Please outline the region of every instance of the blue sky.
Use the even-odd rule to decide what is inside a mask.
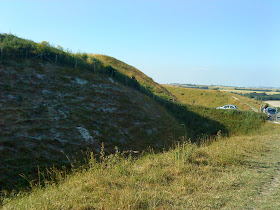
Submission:
[[[0,33],[9,33],[38,42],[47,41],[56,46],[58,44],[75,52],[96,53],[110,55],[139,69],[159,83],[176,83],[209,84],[240,86],[267,86],[280,87],[280,0],[274,0],[139,0],[55,0],[0,0]]]

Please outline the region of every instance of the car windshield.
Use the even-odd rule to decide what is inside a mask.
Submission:
[[[276,113],[276,109],[270,108],[266,111],[271,114],[275,114]]]

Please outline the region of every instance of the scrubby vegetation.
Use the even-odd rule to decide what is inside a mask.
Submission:
[[[3,199],[4,208],[13,209],[90,209],[92,208],[105,209],[185,209],[189,208],[194,209],[213,208],[217,209],[224,208],[235,209],[272,207],[278,209],[280,204],[276,202],[268,203],[277,197],[277,189],[269,189],[276,195],[263,195],[266,190],[264,184],[270,180],[276,173],[271,166],[277,164],[277,156],[280,146],[276,140],[279,135],[279,126],[266,125],[262,131],[251,136],[244,136],[225,138],[219,136],[209,139],[200,147],[187,141],[178,142],[172,149],[155,154],[152,150],[143,153],[138,157],[133,157],[117,151],[106,157],[101,150],[100,162],[96,159],[93,153],[89,154],[87,164],[68,175],[55,170],[49,173],[58,179],[48,182],[46,187],[37,186],[33,187],[31,192],[18,194],[14,197]],[[267,134],[270,136],[261,136]]]
[[[140,86],[137,80],[133,76],[129,77],[117,71],[109,65],[107,65],[94,57],[85,53],[73,53],[68,49],[65,50],[60,46],[55,47],[51,45],[46,41],[42,41],[41,43],[36,43],[32,41],[20,38],[10,34],[0,34],[0,38],[1,60],[4,64],[10,65],[13,63],[10,61],[17,61],[21,62],[27,60],[32,60],[41,58],[43,61],[47,61],[59,66],[73,67],[81,69],[88,69],[93,72],[106,74],[113,77],[120,82],[124,84],[135,88],[140,90]]]
[[[0,34],[0,38],[1,60],[9,60],[32,59],[38,56],[42,53],[42,57],[47,60],[54,63],[62,64],[66,64],[71,66],[75,66],[76,62],[82,67],[93,67],[94,62],[97,62],[96,65],[100,65],[100,63],[93,58],[88,57],[88,55],[84,53],[72,53],[69,49],[65,50],[60,46],[55,47],[51,45],[48,41],[43,41],[40,43],[33,42],[33,41],[20,38],[11,34]]]

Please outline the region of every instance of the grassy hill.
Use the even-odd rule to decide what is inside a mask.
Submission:
[[[214,108],[228,104],[232,104],[237,105],[238,109],[241,110],[248,111],[252,111],[252,107],[259,111],[261,105],[260,101],[252,99],[239,95],[232,93],[224,92],[217,90],[208,90],[189,88],[178,87],[171,85],[163,85],[166,89],[176,96],[178,100],[185,104],[191,104],[195,101],[194,105],[196,105]]]
[[[142,87],[148,90],[157,95],[167,97],[174,98],[170,92],[165,88],[161,85],[153,81],[153,79],[149,77],[144,74],[139,70],[123,62],[118,60],[115,58],[109,56],[103,55],[93,54],[95,55],[89,55],[91,56],[102,62],[103,64],[111,66],[118,71],[124,75],[128,76],[130,78],[135,77]]]
[[[80,151],[90,149],[98,153],[102,142],[105,142],[106,151],[114,151],[114,147],[118,146],[121,150],[141,150],[148,147],[161,148],[173,142],[180,134],[180,125],[165,109],[156,103],[150,98],[133,89],[124,86],[105,75],[99,74],[93,74],[89,71],[55,66],[48,63],[35,62],[27,63],[7,64],[0,64],[1,88],[1,152],[1,186],[14,183],[6,183],[7,179],[14,175],[12,180],[16,182],[19,173],[29,174],[39,166],[44,167],[53,165],[69,165],[66,155],[74,159]]]
[[[59,47],[53,47],[46,42],[38,43],[11,35],[0,34],[0,47],[3,48],[0,64],[0,134],[0,174],[0,189],[20,189],[39,181],[36,177],[39,171],[45,171],[53,166],[60,168],[73,166],[73,161],[77,166],[84,162],[85,151],[90,151],[96,154],[100,153],[102,141],[105,147],[104,152],[109,154],[115,151],[115,145],[122,151],[141,151],[150,147],[157,151],[167,148],[175,142],[189,139],[193,142],[202,143],[210,136],[225,135],[236,135],[253,132],[264,124],[266,118],[262,115],[250,112],[223,111],[205,107],[187,105],[179,102],[167,100],[170,96],[173,97],[171,93],[138,70],[116,59],[107,56],[91,55],[80,53],[74,54]],[[23,173],[27,180],[18,175]]]

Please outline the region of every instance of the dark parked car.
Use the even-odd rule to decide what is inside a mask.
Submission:
[[[265,110],[265,112],[267,115],[269,119],[275,120],[276,119],[276,115],[277,113],[275,108],[271,107],[267,107]]]

